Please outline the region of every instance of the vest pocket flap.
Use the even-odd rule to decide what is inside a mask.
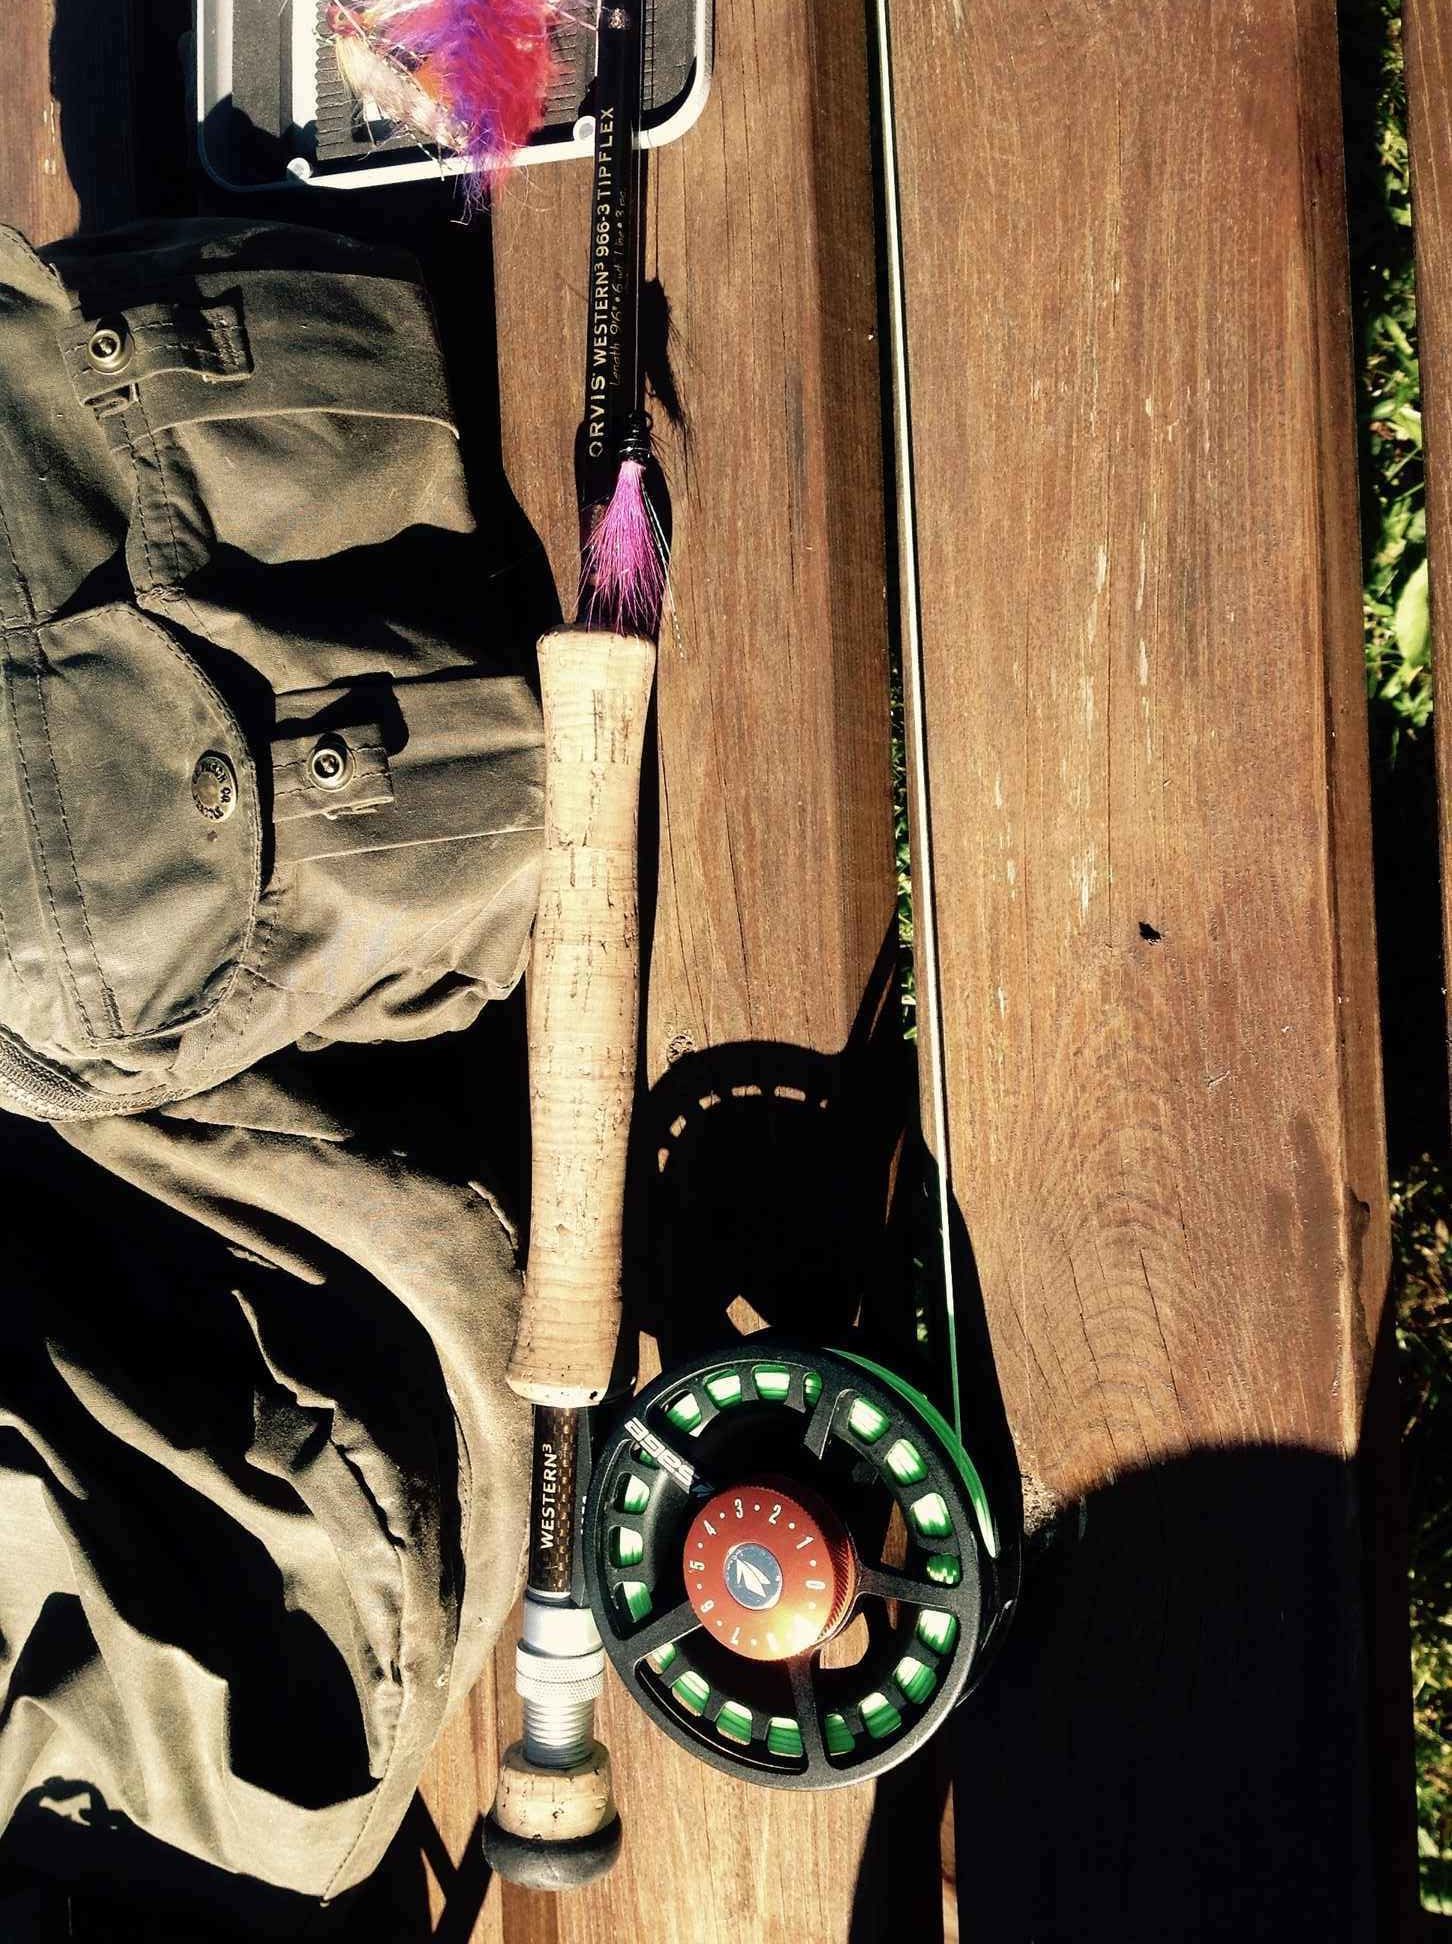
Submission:
[[[62,337],[62,351],[79,402],[89,404],[162,376],[189,374],[207,384],[233,384],[249,377],[254,367],[238,304],[233,301],[203,306],[163,303],[137,306],[90,321],[81,321]]]
[[[20,834],[0,877],[5,940],[1,1020],[32,1043],[67,1052],[121,1044],[188,1025],[217,1007],[230,985],[250,938],[260,890],[261,838],[256,776],[245,738],[221,695],[170,630],[120,603],[10,634],[5,643],[1,791],[7,827]]]
[[[217,275],[196,278],[199,302],[156,303],[110,311],[88,302],[61,333],[61,348],[78,395],[89,404],[114,389],[135,388],[146,405],[124,437],[153,436],[170,428],[218,420],[304,413],[415,419],[434,423],[454,436],[455,422],[429,300],[420,286],[379,276],[250,270],[223,287]]]
[[[278,722],[272,741],[275,861],[282,866],[363,852],[535,832],[542,828],[542,753],[538,710],[526,682],[516,677],[461,672],[452,678],[411,679],[370,678],[336,688],[294,692],[278,698]]]
[[[278,826],[301,819],[371,814],[394,801],[388,742],[399,748],[407,738],[388,677],[365,678],[349,685],[290,692],[278,699],[278,717],[272,738],[273,819]]]

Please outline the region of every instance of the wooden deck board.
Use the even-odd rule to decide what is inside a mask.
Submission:
[[[487,1868],[480,1849],[480,1821],[492,1802],[498,1770],[499,1749],[496,1675],[492,1661],[462,1708],[453,1717],[433,1749],[419,1788],[437,1842],[424,1847],[429,1873],[429,1902],[433,1936],[441,1944],[503,1944],[505,1933],[503,1904],[497,1890],[491,1895]]]
[[[50,50],[54,21],[54,0],[23,0],[7,20],[4,135],[0,142],[0,210],[4,220],[38,243],[73,233],[79,221],[79,198],[67,168],[61,137],[61,110],[52,88]]]
[[[1335,7],[1264,0],[1229,8],[955,0],[894,13],[931,813],[949,1097],[948,1159],[1022,1465],[1051,1500],[1084,1508],[1084,1531],[1030,1587],[1009,1667],[963,1726],[957,1760],[959,1893],[994,1940],[1374,1936],[1356,1452],[1386,1283],[1386,1255]]]
[[[132,44],[130,0],[21,0],[6,11],[3,86],[5,121],[0,137],[0,213],[35,243],[52,241],[82,228],[123,222],[136,213],[130,52]]]

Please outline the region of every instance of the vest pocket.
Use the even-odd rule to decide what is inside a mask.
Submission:
[[[7,635],[3,667],[6,822],[21,837],[10,856],[0,1023],[37,1048],[106,1049],[119,1056],[132,1044],[137,1071],[146,1066],[144,1042],[204,1018],[221,1003],[245,954],[260,894],[261,830],[257,778],[246,740],[225,701],[171,631],[129,605],[114,604]]]
[[[60,334],[60,347],[77,398],[95,413],[134,486],[133,521],[127,552],[133,585],[144,598],[180,589],[207,567],[235,576],[240,604],[258,567],[325,560],[351,550],[385,543],[414,526],[468,533],[473,524],[458,454],[456,428],[427,297],[416,283],[387,276],[304,270],[291,263],[285,268],[250,267],[196,277],[194,302],[78,310]],[[121,361],[119,370],[95,372],[97,339]]]

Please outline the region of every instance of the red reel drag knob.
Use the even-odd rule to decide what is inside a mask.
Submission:
[[[737,1654],[759,1661],[782,1661],[824,1642],[845,1620],[856,1593],[857,1565],[851,1538],[841,1520],[816,1496],[758,1481],[739,1484],[715,1495],[692,1519],[681,1558],[689,1605],[711,1635]]]

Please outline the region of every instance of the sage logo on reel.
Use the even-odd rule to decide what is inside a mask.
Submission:
[[[776,1605],[781,1596],[783,1583],[782,1569],[775,1555],[764,1546],[751,1542],[743,1542],[732,1549],[725,1562],[724,1574],[727,1588],[737,1603],[751,1611],[764,1611]]]

